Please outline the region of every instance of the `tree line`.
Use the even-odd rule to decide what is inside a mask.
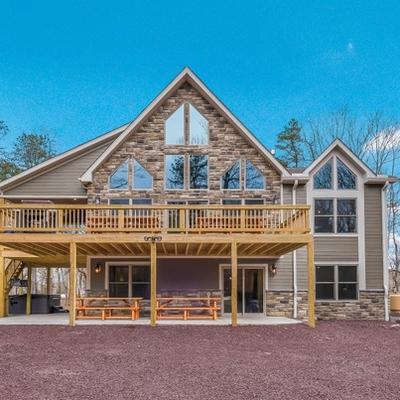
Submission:
[[[52,157],[56,154],[52,139],[48,134],[31,132],[27,133],[24,132],[16,138],[10,149],[4,147],[0,147],[0,181],[7,179],[44,161]],[[4,121],[0,121],[0,137],[1,143],[4,143],[10,130]]]

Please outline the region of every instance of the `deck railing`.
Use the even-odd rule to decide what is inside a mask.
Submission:
[[[309,232],[309,206],[275,205],[230,206],[224,205],[150,205],[140,206],[100,205],[52,205],[8,204],[0,206],[0,232],[17,232],[36,233],[40,232],[71,233],[81,234],[90,233],[125,232],[196,233],[230,233],[234,232],[251,233],[288,233],[292,232],[303,233]]]

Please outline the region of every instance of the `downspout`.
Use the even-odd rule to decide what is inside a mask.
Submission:
[[[384,305],[385,321],[389,321],[389,294],[388,281],[389,277],[388,264],[388,236],[387,205],[386,200],[387,193],[387,189],[390,183],[387,180],[382,188],[381,200],[382,216],[382,230],[383,260],[383,277],[384,299]]]
[[[297,254],[296,250],[294,251],[293,252],[293,318],[297,319],[298,315],[298,308],[297,295],[298,291],[297,286]],[[296,190],[298,185],[298,180],[295,180],[292,191],[292,203],[294,206],[297,202]]]

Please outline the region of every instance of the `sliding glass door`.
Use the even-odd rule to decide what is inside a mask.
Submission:
[[[249,313],[264,313],[264,267],[243,267],[238,269],[238,286],[237,303],[238,313],[242,314]],[[231,313],[231,267],[227,267],[223,269],[223,284],[224,304],[223,303],[224,313]]]

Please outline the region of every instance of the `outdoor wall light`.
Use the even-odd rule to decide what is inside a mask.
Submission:
[[[155,242],[159,241],[158,242],[162,240],[162,236],[145,236],[144,239],[146,241]]]
[[[272,276],[275,276],[277,272],[277,268],[275,264],[271,264],[270,266],[269,264],[269,271]]]
[[[95,266],[95,273],[97,274],[101,273],[102,267],[103,266],[99,263],[98,262]]]

